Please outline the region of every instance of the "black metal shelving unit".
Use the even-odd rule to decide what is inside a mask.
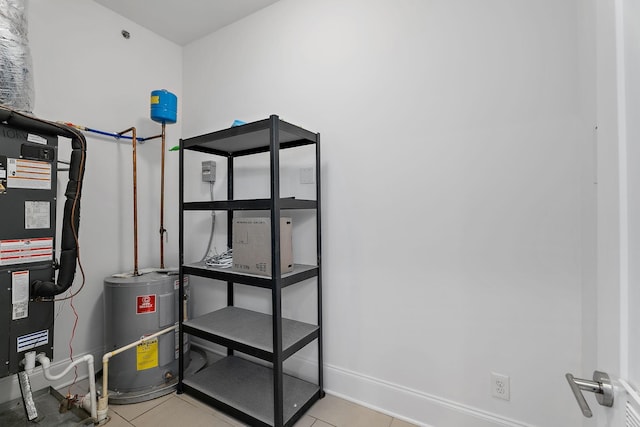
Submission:
[[[180,167],[179,171],[180,203],[179,225],[180,299],[184,299],[183,278],[188,274],[227,282],[227,307],[184,321],[184,310],[181,303],[179,339],[180,354],[178,393],[186,392],[253,426],[292,426],[312,404],[324,396],[322,349],[322,311],[320,135],[283,121],[274,114],[267,119],[186,139],[180,140]],[[232,248],[232,229],[233,211],[269,211],[271,220],[271,277],[239,273],[228,269],[207,267],[203,262],[184,263],[184,211],[215,210],[228,212],[227,244]],[[197,151],[227,158],[228,200],[211,202],[184,202],[184,156],[185,150]],[[295,265],[292,272],[282,274],[280,259],[280,238],[280,217],[283,210],[302,210],[316,211],[317,265]],[[280,150],[315,144],[316,200],[303,200],[291,198],[280,198]],[[234,158],[269,152],[271,198],[266,199],[233,200]],[[317,284],[317,324],[310,324],[282,317],[282,289],[315,277]],[[188,377],[184,377],[184,333],[227,347],[227,357]],[[318,384],[283,373],[283,361],[316,339],[318,351]],[[271,290],[272,316],[234,306],[234,284],[254,286]],[[268,363],[256,363],[236,354],[236,352],[254,357]]]

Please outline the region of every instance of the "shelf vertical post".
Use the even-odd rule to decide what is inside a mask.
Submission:
[[[320,396],[321,398],[325,396],[323,385],[323,337],[322,314],[322,260],[321,205],[321,160],[320,133],[316,133],[316,200],[317,204],[316,215],[316,224],[317,264],[318,268],[317,283],[317,311],[318,337],[318,380]]]
[[[183,327],[182,323],[184,319],[184,273],[183,269],[184,259],[184,238],[183,234],[184,220],[184,147],[183,140],[180,138],[179,145],[179,231],[179,292],[178,335],[179,359],[179,372],[177,388],[177,394],[183,394],[182,384],[184,373],[184,365],[183,348],[184,344],[183,331]]]
[[[271,227],[271,272],[273,281],[272,296],[273,339],[274,411],[274,426],[280,427],[284,425],[283,396],[283,368],[282,345],[282,329],[281,310],[282,306],[281,295],[282,282],[281,275],[280,232],[280,177],[279,152],[280,148],[279,137],[279,117],[275,115],[270,115],[270,177],[271,195],[270,199]]]
[[[232,155],[228,155],[227,160],[227,200],[234,200],[234,181],[233,177],[234,173],[234,159]],[[233,225],[234,213],[233,209],[228,211],[227,232],[227,247],[232,249],[233,243]],[[227,281],[227,306],[234,306],[234,289],[232,281]]]
[[[234,200],[234,188],[233,186],[234,182],[233,178],[234,174],[234,157],[230,153],[227,157],[227,200]],[[233,248],[233,228],[234,210],[229,210],[227,216],[227,248]],[[234,285],[233,281],[227,281],[227,306],[234,306]],[[230,356],[234,354],[234,350],[230,348],[227,348],[227,355]]]

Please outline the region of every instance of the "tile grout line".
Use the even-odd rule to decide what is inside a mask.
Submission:
[[[316,424],[317,421],[319,421],[332,427],[338,427],[330,423],[318,418],[312,417],[312,418],[316,419],[315,420],[311,426],[312,427]]]
[[[126,421],[131,424],[132,422],[138,418],[154,409],[159,406],[171,399],[172,397],[168,398],[166,398],[159,402],[157,404],[143,412],[137,415],[130,419],[126,418],[123,414],[121,414],[115,410],[112,405],[111,407],[114,412],[115,412],[122,418]],[[120,405],[121,406],[128,406],[126,405]],[[144,401],[142,402],[138,402],[140,403],[144,403]],[[118,406],[118,405],[114,405],[114,406]],[[150,400],[151,401],[154,399]]]
[[[243,424],[238,420],[233,417],[226,414],[211,406],[192,397],[189,399],[185,399],[180,396],[190,396],[183,393],[182,395],[174,394],[175,397],[190,405],[199,411],[203,411],[206,415],[207,414],[211,415],[217,419],[227,424],[231,427],[237,427],[246,426]],[[199,404],[194,403],[191,399],[196,400]]]

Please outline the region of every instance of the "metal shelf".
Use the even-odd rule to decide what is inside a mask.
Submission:
[[[209,267],[202,261],[183,265],[184,274],[188,274],[203,277],[264,288],[272,289],[274,285],[274,281],[271,277],[238,272],[233,271],[229,268]],[[294,264],[294,268],[292,272],[282,274],[281,283],[281,287],[286,287],[310,278],[317,276],[319,270],[317,266],[298,264]]]
[[[185,211],[212,210],[224,210],[228,211],[243,210],[269,210],[271,207],[271,199],[249,199],[246,200],[212,201],[184,202],[183,206]],[[280,199],[280,210],[307,209],[317,209],[317,201],[291,198]]]
[[[323,380],[321,229],[321,183],[320,134],[311,132],[281,120],[274,114],[267,119],[181,140],[179,164],[179,255],[179,300],[186,298],[183,282],[185,275],[197,276],[226,282],[227,304],[224,308],[190,320],[180,322],[179,348],[185,347],[185,334],[190,334],[227,347],[228,357],[195,374],[185,376],[184,357],[180,357],[178,393],[186,392],[213,405],[253,426],[291,427],[313,403],[324,396]],[[203,262],[185,263],[184,257],[185,237],[185,211],[227,211],[227,247],[233,247],[232,228],[235,211],[266,211],[270,219],[272,277],[243,273],[221,268],[209,267]],[[279,219],[283,210],[314,210],[316,221],[316,265],[295,264],[292,273],[281,273],[280,240],[272,237],[281,235]],[[227,201],[195,201],[185,203],[185,154],[187,150],[196,151],[226,157],[227,181]],[[280,150],[314,144],[315,154],[315,167],[316,201],[280,197]],[[236,157],[269,152],[270,199],[234,200],[234,161]],[[315,277],[317,297],[317,325],[282,318],[283,288]],[[283,361],[313,341],[317,342],[318,385],[284,374]],[[234,307],[236,284],[240,284],[270,289],[272,316]],[[232,355],[236,351],[270,362],[269,368]],[[179,318],[184,319],[184,304],[179,304]]]
[[[273,372],[270,368],[250,362],[239,357],[229,356],[190,377],[183,380],[183,385],[186,392],[199,398],[253,426],[274,426],[273,385]],[[283,374],[283,410],[285,426],[292,426],[312,404],[319,399],[321,393],[319,386],[297,378]]]
[[[268,361],[273,361],[273,340],[272,327],[273,317],[269,315],[236,307],[227,307],[196,318],[183,323],[183,331],[188,333],[262,359]],[[318,337],[318,326],[293,320],[282,318],[282,350],[284,360]]]

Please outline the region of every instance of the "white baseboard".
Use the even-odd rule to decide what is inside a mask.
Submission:
[[[499,415],[426,393],[329,364],[324,364],[324,388],[327,393],[413,424],[428,427],[536,427],[529,424],[506,418]],[[301,358],[294,355],[291,359],[290,366],[300,377],[308,377],[310,373],[317,372],[317,365],[314,361]]]
[[[33,391],[41,390],[50,386],[55,389],[59,389],[71,384],[74,380],[74,370],[72,370],[60,380],[53,382],[47,381],[44,377],[42,369],[39,364],[29,377]],[[12,375],[4,378],[0,379],[0,404],[17,399],[22,397],[18,380],[17,375]],[[94,358],[94,366],[96,370],[101,369],[102,354],[104,353],[103,347],[92,351],[77,355],[73,359],[81,358],[86,354],[92,354]],[[71,360],[68,358],[58,361],[52,361],[50,371],[55,375],[64,370]],[[87,364],[83,363],[78,365],[78,375],[77,382],[88,377]]]
[[[507,418],[496,414],[396,384],[333,365],[324,364],[324,392],[410,423],[425,427],[536,427],[533,425]],[[286,361],[285,371],[298,377],[314,382],[316,381],[318,365],[316,361],[294,355]],[[203,342],[198,341],[193,344],[206,350],[225,356],[218,349],[208,346]]]

